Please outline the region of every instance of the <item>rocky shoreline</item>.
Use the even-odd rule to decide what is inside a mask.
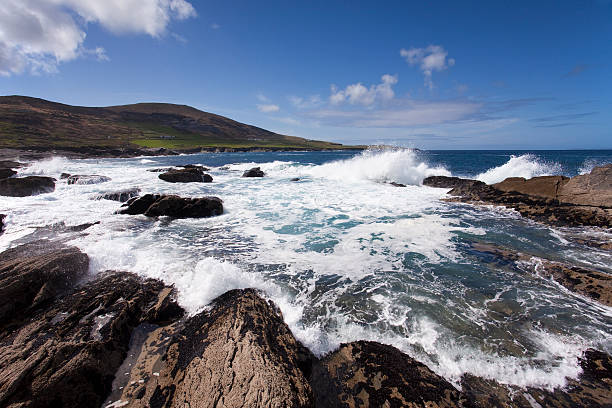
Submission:
[[[88,257],[76,248],[49,241],[37,241],[10,249],[0,254],[0,363],[0,405],[8,407],[123,407],[225,406],[294,407],[491,407],[533,407],[535,402],[543,406],[571,407],[604,406],[612,403],[612,357],[597,350],[588,349],[580,361],[583,372],[577,380],[569,379],[567,387],[550,390],[505,386],[489,379],[463,375],[459,388],[392,346],[366,341],[342,344],[339,349],[319,360],[295,338],[286,324],[279,309],[253,289],[232,290],[218,297],[207,310],[188,317],[177,303],[174,288],[152,279],[142,279],[128,272],[109,271],[93,276],[88,275]]]

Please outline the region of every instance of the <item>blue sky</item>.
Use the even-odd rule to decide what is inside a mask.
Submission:
[[[3,0],[0,6],[0,94],[29,95],[76,105],[101,106],[153,101],[185,104],[284,134],[347,143],[384,143],[431,149],[507,148],[512,149],[612,148],[612,2],[603,0],[563,1],[428,1],[346,2],[228,1],[208,2],[180,0]]]

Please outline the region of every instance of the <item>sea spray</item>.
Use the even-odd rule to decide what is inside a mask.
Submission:
[[[526,154],[517,156],[512,155],[510,159],[504,164],[500,166],[492,168],[476,176],[476,179],[484,182],[488,184],[492,184],[500,182],[509,177],[522,177],[528,179],[533,177],[557,174],[561,174],[562,170],[561,165],[553,162],[544,162],[536,156],[532,154]]]

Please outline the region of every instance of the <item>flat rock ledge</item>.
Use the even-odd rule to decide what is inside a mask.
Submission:
[[[178,218],[198,218],[215,216],[223,214],[223,204],[222,200],[216,197],[184,198],[174,195],[145,194],[141,197],[130,199],[118,213],[123,214],[134,215],[143,214],[150,217],[163,216],[168,216]]]
[[[342,344],[338,350],[319,360],[294,338],[277,307],[253,289],[232,290],[220,296],[205,311],[186,317],[175,301],[176,291],[158,280],[140,278],[128,272],[105,272],[93,277],[87,275],[88,257],[75,248],[47,241],[38,241],[0,253],[0,290],[4,297],[19,299],[20,307],[5,311],[0,321],[0,406],[13,408],[48,407],[235,407],[532,407],[536,406],[579,407],[607,406],[612,403],[612,357],[589,348],[580,361],[584,373],[563,389],[547,390],[504,386],[492,380],[466,375],[462,377],[460,390],[422,364],[391,346],[365,341]],[[43,289],[49,281],[53,290]],[[36,281],[33,289],[25,288]]]
[[[594,168],[590,174],[577,176],[570,179],[562,176],[547,176],[537,177],[527,180],[523,178],[509,178],[497,184],[489,185],[477,180],[461,179],[456,177],[436,176],[427,177],[423,181],[423,185],[427,186],[452,189],[448,192],[453,197],[450,201],[499,205],[516,210],[524,217],[553,226],[594,226],[606,228],[612,228],[612,164]]]

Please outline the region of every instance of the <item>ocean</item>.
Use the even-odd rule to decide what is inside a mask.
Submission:
[[[596,236],[602,240],[612,240],[612,232],[589,228],[555,228],[532,222],[505,208],[445,202],[446,190],[420,186],[423,178],[434,174],[476,178],[491,184],[512,176],[530,177],[551,174],[577,175],[589,172],[594,166],[612,162],[612,151],[416,151],[399,149],[364,151],[213,153],[180,156],[74,160],[58,157],[34,163],[19,171],[19,175],[48,175],[58,179],[55,192],[31,197],[0,197],[0,213],[7,213],[7,230],[0,238],[0,250],[39,238],[62,237],[89,255],[91,275],[107,270],[129,271],[145,277],[157,278],[177,287],[179,303],[192,315],[205,308],[217,296],[230,289],[255,287],[278,305],[295,336],[320,357],[343,342],[366,339],[394,345],[456,384],[463,372],[522,386],[556,387],[579,374],[578,356],[590,346],[612,353],[612,310],[533,273],[543,258],[612,273],[612,253],[586,246],[571,238]],[[207,219],[160,219],[115,214],[121,203],[94,199],[102,193],[139,187],[142,193],[164,193],[185,196],[219,196],[224,202],[225,214]],[[200,164],[210,168],[213,183],[164,183],[152,169],[184,164]],[[480,242],[529,255],[525,261],[507,263],[473,249]],[[63,173],[110,176],[111,181],[88,185],[68,185],[58,177]],[[264,178],[241,178],[242,171],[259,165],[266,174]],[[65,227],[100,221],[82,233],[67,232]],[[392,187],[388,182],[407,184],[405,188]]]

